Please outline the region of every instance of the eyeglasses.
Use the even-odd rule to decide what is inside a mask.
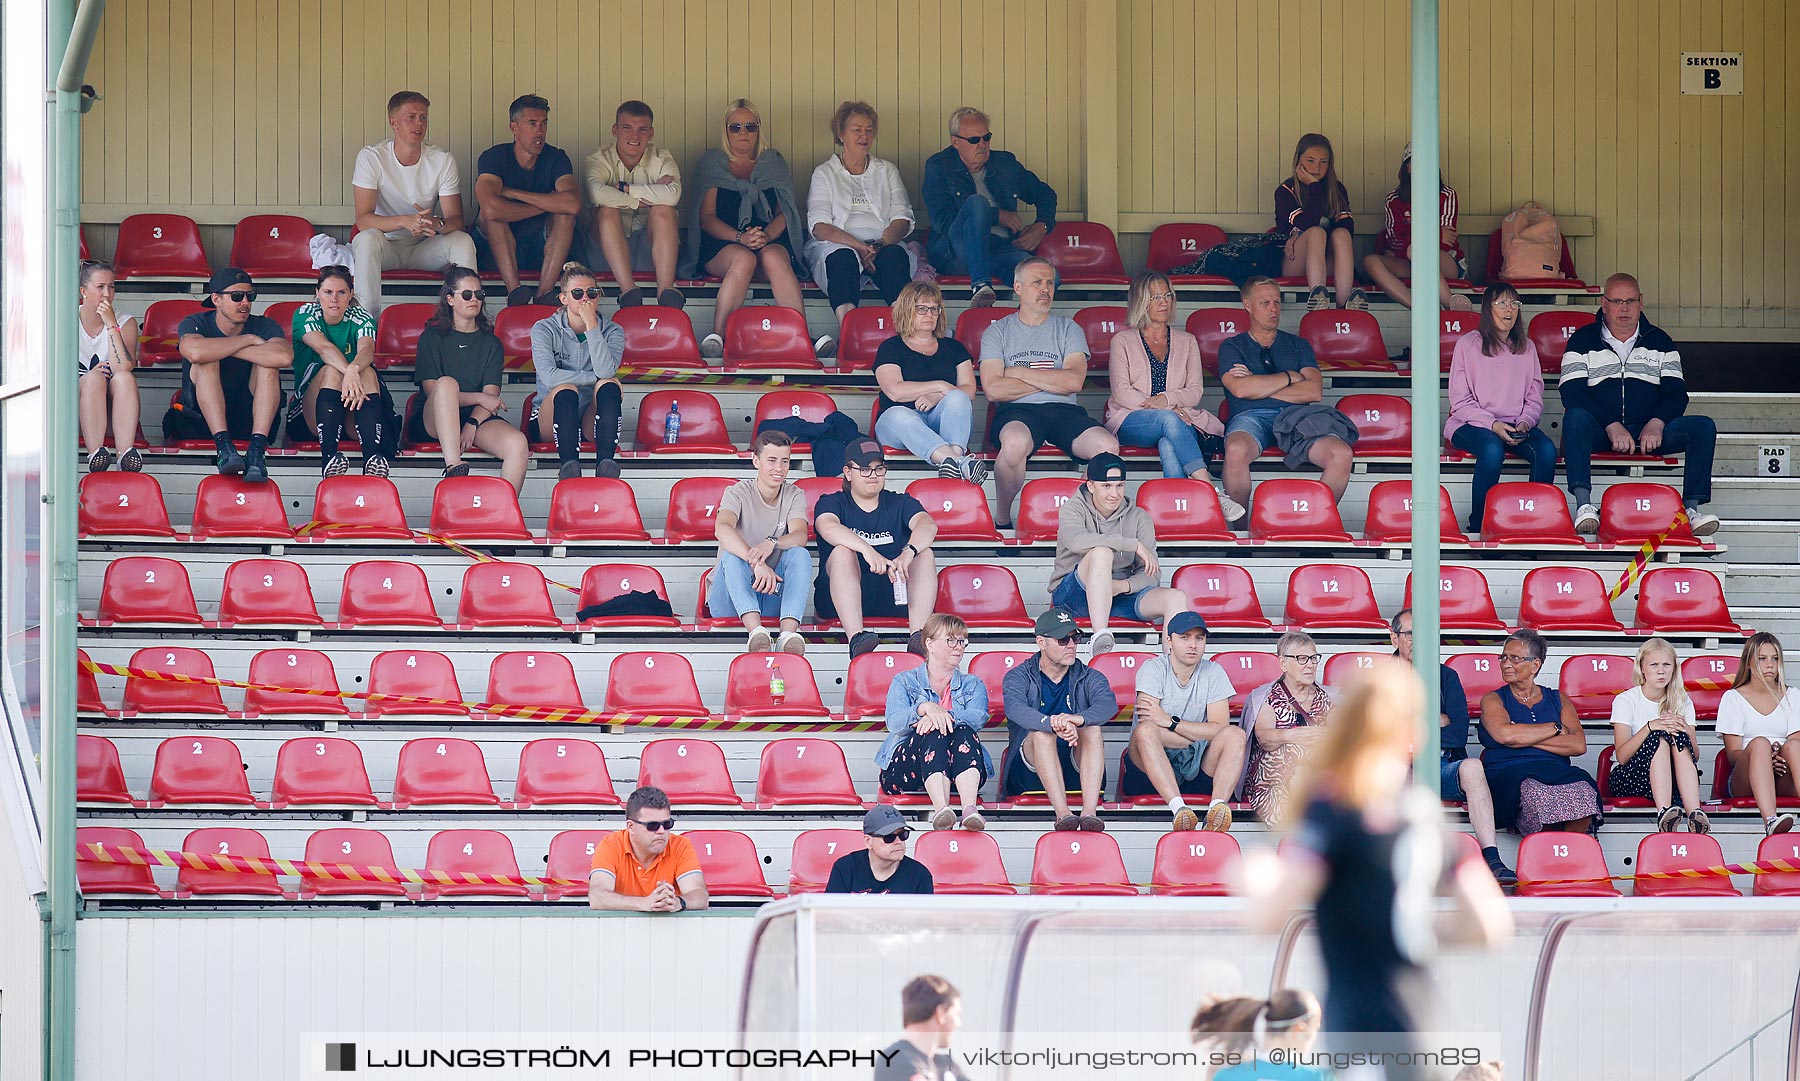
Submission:
[[[1510,299],[1501,299],[1493,302],[1492,307],[1496,309],[1513,310],[1517,310],[1521,308],[1521,304],[1518,300]]]
[[[969,638],[965,637],[946,637],[937,639],[950,648],[965,648],[969,643]]]
[[[1321,659],[1321,654],[1308,654],[1306,655],[1286,655],[1284,659],[1291,660],[1302,666],[1308,666],[1317,664]]]
[[[941,314],[944,309],[941,305],[917,305],[915,308],[915,314],[929,314],[934,315]]]
[[[652,833],[673,829],[674,819],[670,818],[661,820],[628,820]]]
[[[1532,663],[1537,663],[1535,658],[1528,656],[1520,656],[1501,653],[1499,656],[1499,660],[1502,665],[1522,665]]]
[[[598,286],[593,288],[583,289],[579,288],[566,291],[566,295],[575,300],[592,299],[600,299],[602,295],[602,291]]]
[[[242,303],[254,301],[258,294],[253,290],[245,291],[229,291],[221,294],[233,303]]]
[[[903,842],[909,838],[911,832],[909,828],[902,827],[886,835],[869,835],[876,840],[888,843]]]
[[[1174,301],[1176,294],[1171,291],[1168,292],[1154,293],[1149,294],[1148,299],[1153,302]]]
[[[1405,630],[1399,630],[1392,632],[1398,637],[1411,637],[1414,635],[1414,631],[1410,629]]]
[[[888,473],[888,467],[882,464],[878,464],[867,468],[857,467],[850,467],[857,473],[865,478],[882,477]]]
[[[464,301],[469,301],[484,296],[483,290],[469,289],[464,289],[460,291],[453,291],[449,294],[451,298],[459,298]]]
[[[968,143],[972,146],[979,145],[991,142],[994,133],[990,132],[977,136],[966,136],[958,135],[955,137]]]
[[[1638,305],[1642,303],[1642,298],[1640,296],[1622,298],[1604,297],[1602,302],[1619,307],[1626,307]]]
[[[760,130],[760,122],[738,123],[728,123],[727,130],[732,134],[740,134],[744,133],[757,134]]]

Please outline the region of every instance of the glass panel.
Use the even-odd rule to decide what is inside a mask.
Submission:
[[[34,756],[41,751],[40,711],[41,675],[39,662],[41,533],[42,431],[43,392],[31,391],[0,403],[0,456],[5,474],[0,486],[0,556],[5,562],[4,582],[0,582],[0,627],[3,631],[9,691],[26,729],[24,735]],[[35,773],[35,765],[22,763],[27,774]]]

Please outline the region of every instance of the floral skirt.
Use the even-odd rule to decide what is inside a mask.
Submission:
[[[1650,781],[1650,768],[1652,762],[1665,742],[1673,744],[1676,753],[1691,754],[1692,747],[1685,733],[1674,735],[1659,731],[1652,731],[1646,737],[1638,749],[1628,761],[1614,761],[1609,778],[1609,789],[1614,797],[1638,797],[1654,799]]]
[[[1599,816],[1600,810],[1596,789],[1590,783],[1578,782],[1550,785],[1529,777],[1520,783],[1519,809],[1515,826],[1522,836],[1540,832],[1552,824]]]
[[[883,792],[890,794],[918,793],[924,790],[926,777],[941,772],[953,780],[967,769],[975,769],[980,777],[978,784],[984,784],[988,776],[976,732],[965,725],[953,725],[951,732],[911,733],[898,744],[888,765],[880,774],[880,784]]]

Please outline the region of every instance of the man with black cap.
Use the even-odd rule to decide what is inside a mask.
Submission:
[[[1233,821],[1229,803],[1242,775],[1249,741],[1244,730],[1232,724],[1229,703],[1234,690],[1223,667],[1204,657],[1208,628],[1200,614],[1183,610],[1169,621],[1167,636],[1168,652],[1145,663],[1137,674],[1134,724],[1129,747],[1121,763],[1121,795],[1128,798],[1154,792],[1168,803],[1177,831],[1194,830],[1200,819],[1184,802],[1188,795],[1207,799],[1205,829],[1228,832]]]
[[[822,573],[815,581],[815,610],[822,621],[836,617],[845,628],[851,659],[877,649],[880,636],[864,628],[864,618],[906,618],[909,630],[908,651],[924,656],[922,628],[933,612],[937,589],[937,573],[931,547],[938,528],[914,496],[886,489],[887,466],[880,442],[864,437],[850,444],[846,452],[843,490],[822,495],[815,508],[814,524]]]
[[[228,267],[214,273],[209,280],[203,311],[188,316],[178,325],[178,348],[183,359],[181,394],[165,416],[164,431],[169,442],[212,438],[218,450],[217,467],[220,474],[242,473],[246,482],[264,482],[268,477],[265,455],[282,404],[281,373],[293,365],[293,347],[288,332],[274,320],[250,312],[257,295],[250,275],[242,269]],[[249,440],[248,458],[236,450],[232,440]]]
[[[1192,607],[1189,597],[1177,590],[1161,586],[1154,527],[1147,512],[1126,500],[1124,462],[1116,454],[1100,453],[1088,462],[1085,485],[1059,508],[1056,556],[1050,581],[1051,603],[1093,623],[1092,657],[1112,651],[1115,638],[1108,629],[1109,619],[1138,620],[1162,626],[1173,616]]]
[[[863,830],[866,837],[866,850],[848,853],[836,860],[830,872],[825,892],[855,894],[934,894],[934,883],[930,872],[922,862],[905,855],[905,846],[910,833],[900,812],[890,804],[879,804],[864,815]]]
[[[1001,765],[1000,798],[1006,800],[1022,793],[1044,791],[1052,807],[1055,830],[1104,831],[1104,824],[1095,812],[1105,785],[1105,749],[1101,726],[1118,714],[1118,702],[1107,678],[1077,659],[1078,628],[1074,616],[1065,609],[1052,607],[1037,618],[1034,625],[1038,654],[1005,674],[1002,685],[1009,740]],[[1071,784],[1079,787],[1080,814],[1070,813],[1066,793]],[[1041,779],[1041,772],[1059,766],[1051,784]]]

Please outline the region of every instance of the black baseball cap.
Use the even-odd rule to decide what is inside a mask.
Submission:
[[[1123,481],[1125,477],[1125,463],[1118,455],[1108,452],[1097,455],[1088,461],[1086,472],[1086,478],[1091,481]]]
[[[1079,629],[1075,619],[1069,611],[1060,607],[1052,607],[1041,614],[1035,619],[1034,630],[1036,635],[1056,639],[1060,639],[1078,634]]]
[[[885,457],[881,443],[875,439],[864,437],[853,442],[847,447],[845,459],[847,464],[858,468],[868,468],[878,463],[885,462]]]
[[[214,272],[207,282],[206,294],[201,303],[205,308],[215,308],[213,296],[224,292],[237,285],[254,286],[251,276],[241,268],[227,267]]]

